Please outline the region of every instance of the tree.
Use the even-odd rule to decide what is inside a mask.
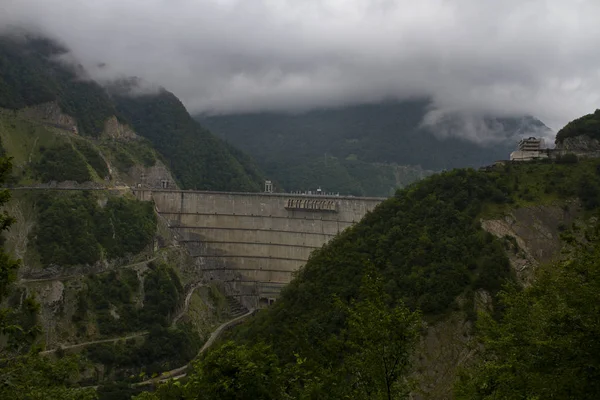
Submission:
[[[28,297],[19,310],[8,307],[0,308],[0,333],[4,337],[6,345],[0,346],[0,399],[26,399],[30,400],[45,399],[80,399],[84,400],[96,398],[95,392],[91,390],[84,390],[72,389],[67,386],[78,371],[79,359],[72,357],[65,358],[53,363],[39,355],[37,351],[32,345],[40,331],[36,318],[38,308],[37,304],[33,298]],[[0,303],[9,297],[11,286],[16,279],[16,275],[20,262],[14,259],[0,246]],[[0,182],[5,182],[11,170],[11,159],[2,157],[0,161]],[[0,232],[7,230],[14,220],[5,212],[0,214]],[[0,192],[0,207],[10,200],[10,192],[3,188]]]
[[[0,246],[0,302],[3,302],[7,297],[9,293],[9,288],[16,279],[20,262],[14,259],[4,251],[3,247]],[[9,337],[22,333],[22,328],[13,323],[14,317],[14,311],[8,308],[2,308],[0,311],[0,333]],[[12,167],[10,158],[1,157],[0,160],[0,182],[5,182],[9,175]],[[8,229],[14,221],[5,210],[0,216],[0,233]],[[0,191],[0,207],[6,204],[10,199],[10,193],[6,188]],[[4,347],[0,347],[0,356],[3,356],[7,349]]]
[[[406,376],[409,371],[411,357],[414,346],[419,335],[420,317],[419,312],[412,312],[401,302],[389,307],[389,297],[384,293],[382,279],[373,269],[369,269],[365,275],[361,289],[361,297],[345,308],[348,314],[346,337],[346,345],[349,350],[342,367],[348,375],[353,399],[395,399],[406,398],[410,389]]]
[[[185,388],[185,398],[203,400],[240,400],[244,399],[253,400],[282,399],[281,388],[281,371],[278,365],[278,359],[269,347],[263,344],[256,344],[250,347],[245,345],[237,345],[233,342],[228,342],[219,348],[211,352],[203,359],[197,362],[194,367],[194,372]]]
[[[600,319],[600,248],[596,236],[595,245],[589,248],[581,246],[575,259],[544,269],[531,287],[522,290],[515,287],[507,288],[501,295],[501,304],[505,309],[503,316],[498,322],[486,314],[482,315],[478,324],[483,349],[479,362],[464,371],[456,385],[455,391],[457,399],[583,399],[600,398]]]

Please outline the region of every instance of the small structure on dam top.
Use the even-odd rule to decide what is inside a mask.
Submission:
[[[133,189],[140,200],[153,200],[158,212],[168,223],[179,243],[184,244],[194,258],[199,277],[207,281],[218,281],[223,283],[228,294],[236,297],[248,308],[268,305],[277,298],[282,287],[289,283],[294,273],[304,265],[312,251],[320,248],[339,233],[357,222],[385,199],[381,198],[366,198],[325,194],[272,193],[273,186],[265,184],[265,193],[246,193],[191,191],[143,188]]]

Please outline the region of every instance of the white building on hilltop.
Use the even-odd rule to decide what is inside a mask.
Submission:
[[[518,149],[510,154],[510,161],[528,161],[538,159],[548,158],[548,153],[545,148],[545,144],[543,139],[539,139],[534,137],[528,137],[530,138],[525,138],[519,141],[518,145]]]

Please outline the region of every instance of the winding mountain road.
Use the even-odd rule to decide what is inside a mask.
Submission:
[[[132,386],[136,387],[145,386],[158,383],[161,383],[171,379],[180,379],[186,376],[190,363],[169,371],[163,372],[160,376],[137,383]],[[247,313],[222,324],[214,330],[209,338],[199,351],[196,357],[197,357],[203,353],[212,346],[225,329],[250,316],[254,313],[255,309],[250,309]]]
[[[18,282],[22,284],[30,283],[43,282],[53,281],[60,280],[67,280],[71,279],[85,276],[89,275],[89,271],[88,273],[79,273],[68,275],[61,275],[39,278],[21,278]],[[145,260],[122,266],[116,266],[104,269],[99,271],[93,272],[93,274],[99,274],[117,270],[130,268],[142,265],[143,264],[147,264],[156,260],[157,258],[155,255],[155,257]]]
[[[150,332],[147,331],[143,331],[132,335],[124,336],[113,338],[102,339],[91,341],[78,343],[70,345],[63,346],[53,349],[42,351],[38,354],[42,355],[46,355],[55,353],[59,349],[65,350],[77,348],[95,344],[104,343],[114,343],[122,340],[124,341],[135,338],[145,336]],[[198,283],[192,286],[191,286],[186,296],[183,308],[174,319],[172,323],[172,326],[176,325],[176,322],[188,311],[189,305],[190,300],[194,290],[204,285]]]
[[[117,342],[122,340],[124,341],[135,338],[144,336],[149,333],[145,330],[144,332],[140,332],[136,334],[114,338],[96,340],[94,341],[84,342],[71,345],[63,346],[54,349],[42,351],[38,354],[43,355],[54,354],[57,350],[61,349],[65,350],[72,349],[80,347],[84,347],[90,345],[104,343],[112,343]]]
[[[201,283],[197,283],[193,285],[192,285],[186,295],[184,302],[184,306],[182,310],[174,317],[172,322],[172,326],[176,325],[176,324],[181,317],[186,314],[189,308],[189,304],[191,300],[191,298],[195,290],[200,287],[207,286]]]

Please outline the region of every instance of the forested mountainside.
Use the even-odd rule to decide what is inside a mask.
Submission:
[[[127,398],[141,391],[130,386],[162,372],[184,366],[196,356],[212,330],[221,323],[232,318],[229,304],[218,283],[199,285],[199,278],[192,267],[194,260],[182,249],[174,243],[168,228],[155,213],[153,203],[139,201],[126,192],[103,190],[4,190],[1,197],[3,209],[10,217],[2,213],[3,247],[0,251],[0,328],[6,341],[0,343],[0,398],[31,399]],[[2,178],[6,179],[8,162],[2,158]]]
[[[316,110],[299,114],[268,113],[195,117],[219,136],[247,152],[256,159],[267,175],[278,182],[287,190],[301,190],[322,186],[326,189],[356,195],[392,195],[394,190],[423,177],[435,170],[488,165],[497,160],[507,159],[510,152],[514,150],[517,140],[526,135],[545,135],[550,130],[539,121],[531,117],[515,118],[484,118],[477,127],[462,124],[461,115],[450,115],[429,126],[424,126],[423,122],[431,107],[429,100],[400,101],[349,106],[340,108]],[[475,134],[483,136],[492,132],[496,140],[486,144],[478,144],[465,138],[460,129],[480,129]]]
[[[138,201],[129,189],[134,186],[159,187],[166,181],[170,187],[247,191],[260,190],[262,178],[249,157],[198,126],[175,96],[165,91],[132,99],[121,92],[110,92],[86,76],[84,69],[66,62],[66,50],[48,39],[0,37],[0,186],[11,188],[0,192],[2,242],[0,260],[0,399],[47,399],[128,398],[142,390],[130,386],[169,369],[181,368],[196,356],[211,332],[220,324],[231,319],[237,302],[226,297],[219,283],[201,284],[190,255],[176,244],[166,222],[160,218],[151,202]]]
[[[204,190],[245,191],[257,191],[261,189],[263,180],[260,172],[252,159],[227,143],[223,142],[192,119],[181,102],[170,92],[163,90],[158,94],[134,96],[116,94],[113,96],[117,110],[129,121],[136,132],[139,132],[153,144],[169,162],[171,168],[184,188]]]
[[[133,129],[137,135],[147,140],[162,159],[172,171],[177,181],[184,189],[196,189],[258,191],[262,184],[262,177],[250,158],[215,137],[191,118],[179,100],[165,89],[155,94],[130,98],[121,91],[113,96],[103,87],[88,77],[82,67],[68,63],[67,58],[68,50],[48,39],[35,37],[19,38],[3,36],[0,40],[0,108],[8,110],[21,110],[46,104],[56,104],[51,114],[62,114],[60,119],[49,120],[53,125],[73,125],[73,129],[82,137],[101,140],[108,120]],[[121,159],[125,162],[132,158],[122,154]],[[42,113],[42,117],[48,117],[48,111]],[[79,176],[74,180],[85,179]]]
[[[166,385],[138,399],[180,398],[225,399],[234,398],[293,399],[392,399],[409,398],[438,399],[597,398],[600,394],[597,344],[600,291],[600,241],[598,220],[600,209],[600,158],[578,158],[572,154],[552,161],[501,164],[484,170],[459,169],[432,176],[399,191],[353,227],[344,231],[312,256],[273,306],[236,328],[223,343],[197,362],[185,385]]]
[[[559,144],[563,143],[566,139],[581,136],[587,136],[592,139],[600,140],[600,108],[593,113],[581,117],[570,122],[557,133],[556,138],[556,143]]]
[[[462,169],[436,174],[398,191],[357,224],[317,250],[275,304],[232,330],[207,353],[197,355],[203,343],[222,322],[232,319],[234,300],[225,298],[217,282],[202,282],[191,258],[173,238],[167,223],[156,214],[153,205],[136,199],[121,182],[134,184],[143,173],[169,174],[170,156],[184,149],[171,145],[169,154],[160,149],[160,132],[175,131],[194,150],[196,133],[179,102],[167,92],[136,102],[89,82],[61,77],[60,67],[43,56],[48,42],[2,46],[1,80],[3,99],[0,121],[3,154],[14,160],[0,158],[0,183],[14,186],[0,191],[0,229],[3,233],[0,269],[0,398],[15,399],[242,399],[349,399],[447,398],[471,399],[600,398],[598,346],[600,302],[600,159],[566,154],[551,160],[497,165],[482,170]],[[96,101],[108,105],[90,114],[74,93],[86,93],[85,85],[92,85]],[[239,173],[257,177],[252,166],[243,166],[226,175],[205,175],[245,185]],[[174,368],[183,381],[161,383],[147,379]],[[161,111],[155,107],[165,102],[174,112],[165,119],[135,120]],[[594,136],[575,121],[568,137]],[[12,58],[23,68],[23,78],[14,67],[5,74]],[[90,185],[54,186],[51,182],[73,181]],[[185,374],[179,367],[196,358]],[[38,97],[46,84],[48,97]],[[39,64],[24,62],[32,56]],[[193,179],[184,173],[177,180]]]

